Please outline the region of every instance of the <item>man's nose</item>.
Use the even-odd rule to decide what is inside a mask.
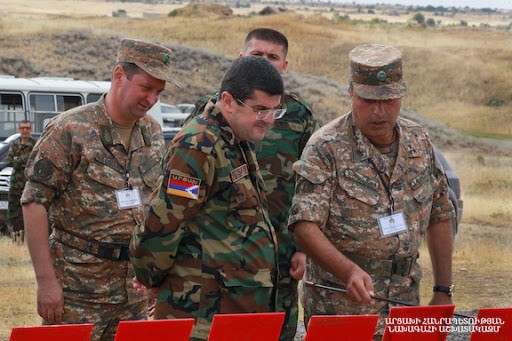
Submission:
[[[377,115],[382,116],[386,114],[385,109],[383,104],[382,101],[376,101],[373,105],[373,113]]]

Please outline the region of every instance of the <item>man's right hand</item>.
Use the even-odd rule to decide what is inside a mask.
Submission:
[[[362,304],[368,304],[375,305],[375,300],[370,297],[374,295],[374,289],[371,277],[357,265],[354,264],[349,273],[348,280],[346,281],[347,295],[350,299],[354,300]]]
[[[37,304],[38,314],[46,321],[51,324],[60,324],[62,316],[64,312],[64,304],[63,291],[61,286],[55,277],[54,278],[38,282],[37,297]]]

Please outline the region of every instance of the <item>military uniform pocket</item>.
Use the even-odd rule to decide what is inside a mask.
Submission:
[[[345,172],[343,177],[340,177],[340,185],[345,191],[349,197],[357,201],[371,206],[376,205],[379,199],[379,195],[378,191],[379,185],[376,181],[365,175],[356,172],[348,168]]]
[[[227,218],[228,226],[232,227],[249,226],[259,223],[262,219],[260,204],[257,193],[250,179],[245,177],[232,184],[230,189],[231,191],[231,195],[229,207],[229,213]]]

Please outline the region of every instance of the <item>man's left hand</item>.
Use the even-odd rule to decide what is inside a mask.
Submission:
[[[290,271],[289,272],[292,278],[293,278],[298,281],[301,280],[304,274],[306,266],[306,254],[303,252],[297,251],[292,257],[290,261],[291,265]]]

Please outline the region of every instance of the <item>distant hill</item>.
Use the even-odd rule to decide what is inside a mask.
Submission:
[[[81,31],[67,31],[69,32],[44,34],[40,33],[19,38],[9,37],[3,40],[0,62],[0,74],[16,75],[17,77],[58,76],[89,80],[110,80],[111,72],[121,37],[116,35],[98,35],[94,33]],[[181,85],[180,89],[168,84],[162,96],[163,101],[169,103],[192,103],[204,95],[217,90],[223,75],[233,60],[222,55],[201,49],[186,46],[165,44],[175,53],[172,57],[176,67],[175,77]],[[336,112],[325,103],[325,98],[336,97],[340,99],[339,107],[347,108],[349,104],[346,85],[321,77],[305,76],[289,71],[284,78],[288,89],[302,96],[310,102],[318,116],[325,123],[340,115],[347,110]],[[403,108],[402,115],[418,122],[428,128],[433,139],[440,148],[477,148],[490,151],[496,148],[495,144],[482,143],[477,139],[466,137],[451,129],[416,112]],[[29,55],[20,53],[20,46],[30,46],[33,52]]]

